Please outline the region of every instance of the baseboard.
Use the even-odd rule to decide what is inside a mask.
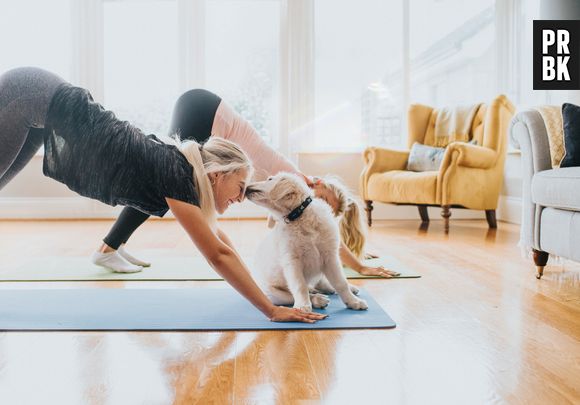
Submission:
[[[521,220],[522,204],[520,197],[500,196],[498,203],[497,219],[502,221],[517,224],[521,224]]]
[[[0,219],[112,219],[118,216],[123,207],[119,206],[113,207],[83,197],[17,198],[0,198]],[[374,203],[373,218],[377,220],[388,219],[395,219],[420,220],[417,208],[413,206],[401,206],[386,204]],[[266,210],[248,201],[233,205],[221,218],[267,218]],[[452,211],[452,218],[459,219],[484,218],[483,212],[457,209]],[[441,208],[429,207],[430,217],[434,220],[440,219]],[[164,218],[173,218],[173,213],[169,212]]]
[[[0,198],[0,219],[112,219],[117,217],[122,209],[122,206],[112,207],[83,197],[17,198]],[[380,220],[420,220],[417,206],[402,206],[378,203],[374,203],[373,219]],[[521,220],[521,202],[520,198],[501,196],[499,202],[497,214],[498,220],[519,224]],[[268,213],[263,209],[248,201],[233,206],[221,217],[226,218],[265,218]],[[484,211],[458,209],[452,209],[452,219],[485,219]],[[439,207],[428,207],[429,216],[433,220],[441,219]],[[173,218],[172,214],[169,212],[164,218]]]
[[[5,197],[0,199],[0,219],[48,219],[91,218],[107,217],[103,213],[99,211],[92,200],[78,197],[24,198],[19,197]],[[114,211],[116,208],[111,207]]]

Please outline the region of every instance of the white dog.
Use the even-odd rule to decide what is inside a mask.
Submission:
[[[287,173],[281,173],[265,181],[250,184],[247,188],[246,195],[249,200],[268,209],[278,223],[260,245],[252,272],[257,282],[266,295],[277,305],[292,305],[306,311],[312,311],[312,308],[324,308],[330,303],[326,294],[337,293],[348,308],[359,310],[368,309],[365,301],[355,296],[359,292],[356,287],[349,285],[343,272],[339,256],[340,237],[338,227],[329,206],[324,202],[314,198],[312,192],[301,178],[295,175]]]

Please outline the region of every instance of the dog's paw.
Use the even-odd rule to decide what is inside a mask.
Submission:
[[[346,302],[347,307],[354,310],[367,310],[368,308],[366,301],[358,298],[355,299],[347,303]]]
[[[330,301],[330,300],[326,295],[320,294],[314,294],[310,296],[313,308],[317,308],[321,309],[327,307]]]
[[[351,284],[349,284],[350,291],[355,295],[358,295],[359,293],[359,288]]]
[[[300,304],[296,304],[295,303],[294,308],[297,308],[305,312],[312,312],[312,305],[310,304],[298,305]]]

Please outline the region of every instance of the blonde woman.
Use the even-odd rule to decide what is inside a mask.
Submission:
[[[314,191],[316,196],[322,198],[329,203],[337,215],[341,217],[343,240],[349,245],[341,244],[341,258],[344,264],[365,275],[377,275],[391,278],[395,273],[380,267],[367,267],[360,259],[365,240],[363,230],[365,225],[361,221],[359,207],[348,194],[345,188],[337,182],[329,182],[328,186],[323,182],[315,183],[296,168],[290,161],[267,145],[254,128],[218,96],[211,92],[201,89],[195,89],[186,92],[179,97],[174,108],[169,133],[173,134],[178,133],[181,139],[192,140],[202,143],[210,139],[221,138],[237,143],[251,159],[258,178],[264,178],[282,171],[295,173],[301,176]],[[138,227],[148,219],[150,215],[142,210],[126,207],[104,239],[97,252],[93,253],[92,262],[116,272],[139,271],[151,264],[130,255],[125,248],[125,244]]]
[[[257,286],[228,238],[216,225],[216,213],[223,213],[233,202],[240,202],[244,197],[245,185],[252,174],[251,164],[245,153],[235,144],[226,140],[215,138],[202,145],[194,141],[181,142],[177,138],[166,144],[153,135],[146,136],[137,128],[116,118],[114,114],[93,101],[88,91],[71,85],[52,73],[36,68],[17,68],[0,75],[0,189],[19,173],[43,143],[45,147],[43,170],[45,175],[63,183],[79,194],[112,205],[121,204],[151,215],[163,216],[170,208],[180,224],[215,271],[272,321],[296,321],[312,323],[325,317],[321,315],[273,305]]]

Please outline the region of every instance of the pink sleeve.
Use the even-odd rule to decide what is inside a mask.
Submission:
[[[251,125],[239,115],[232,110],[227,113],[233,113],[234,117],[231,121],[231,126],[225,135],[219,134],[213,134],[218,136],[222,135],[226,139],[239,145],[249,157],[252,161],[256,172],[255,174],[258,179],[263,179],[282,171],[300,174],[300,172],[292,162],[268,145]]]

